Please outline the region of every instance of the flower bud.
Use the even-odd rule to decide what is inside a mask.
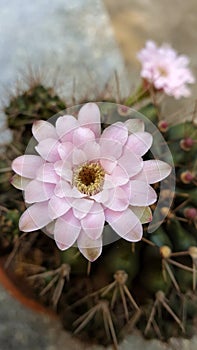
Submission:
[[[185,151],[190,151],[193,146],[195,141],[191,138],[190,137],[186,137],[188,138],[185,138],[180,141],[180,145],[181,149],[183,149]]]
[[[169,124],[164,120],[160,120],[158,124],[158,127],[160,131],[164,133],[168,130]]]
[[[182,182],[182,183],[186,184],[190,184],[193,180],[194,179],[194,175],[189,170],[185,170],[187,171],[182,172],[180,176],[180,178]]]
[[[184,212],[184,216],[189,219],[194,220],[197,216],[197,209],[193,207],[189,207],[191,208],[185,208],[183,214]]]

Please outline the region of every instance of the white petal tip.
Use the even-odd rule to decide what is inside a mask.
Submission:
[[[69,247],[63,244],[56,241],[56,244],[58,248],[62,251],[64,251],[68,249]]]
[[[84,248],[80,249],[81,253],[83,254],[85,258],[91,262],[93,262],[101,255],[101,251],[100,247],[96,248]]]

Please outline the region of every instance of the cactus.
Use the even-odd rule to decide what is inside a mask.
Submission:
[[[105,246],[101,257],[92,265],[85,260],[74,247],[64,252],[59,251],[52,240],[41,233],[32,240],[27,255],[27,249],[18,250],[9,266],[15,271],[19,269],[19,265],[23,267],[24,283],[33,290],[34,295],[43,303],[56,309],[65,327],[85,339],[96,340],[99,344],[107,345],[112,342],[117,346],[118,341],[122,339],[123,334],[134,327],[139,328],[145,337],[158,337],[164,341],[173,336],[191,336],[196,314],[196,301],[195,297],[197,277],[196,273],[197,253],[197,181],[196,174],[197,152],[197,127],[193,121],[184,122],[177,125],[171,125],[163,120],[158,119],[157,109],[152,102],[138,110],[159,127],[173,155],[177,177],[174,203],[164,222],[156,231],[149,233],[144,226],[144,239],[140,243],[131,244],[121,239],[109,246]],[[1,255],[8,254],[21,234],[18,229],[18,219],[23,210],[23,201],[17,190],[13,189],[8,181],[10,173],[9,167],[12,160],[23,151],[31,135],[30,130],[32,122],[36,119],[46,119],[65,108],[65,105],[53,91],[41,85],[37,85],[16,97],[11,99],[10,104],[5,109],[9,125],[14,131],[14,144],[8,146],[6,158],[0,160],[0,169],[6,169],[0,173],[1,202],[2,202],[0,225],[1,229],[0,241],[1,247]],[[165,192],[161,193],[166,198],[172,194]],[[133,103],[133,99],[127,99],[128,106]],[[185,307],[185,322],[183,318],[183,311]],[[108,111],[104,111],[107,117]],[[165,211],[165,205],[161,210]]]

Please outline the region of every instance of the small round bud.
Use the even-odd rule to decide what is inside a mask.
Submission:
[[[126,106],[122,105],[118,105],[118,111],[119,115],[124,116],[125,116],[129,115],[130,111],[130,108]]]
[[[165,245],[161,247],[160,248],[160,253],[161,255],[164,259],[169,258],[170,258],[172,252],[170,247],[166,245]]]
[[[194,140],[192,138],[188,137],[186,138],[185,138],[180,141],[180,145],[181,149],[185,150],[183,151],[188,151],[192,149],[190,148],[192,148],[194,144]]]
[[[185,170],[187,171],[182,172],[180,176],[181,181],[185,184],[189,184],[194,180],[194,176],[189,170]]]
[[[165,120],[161,120],[157,123],[159,124],[157,125],[160,131],[162,132],[166,132],[168,129],[169,125]]]
[[[197,216],[197,209],[193,207],[189,208],[186,208],[183,213],[184,213],[184,216],[189,219],[194,220]]]

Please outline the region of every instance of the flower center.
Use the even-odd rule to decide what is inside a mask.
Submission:
[[[79,191],[89,196],[94,195],[101,191],[104,181],[105,172],[104,170],[98,162],[94,162],[90,163],[86,163],[82,165],[79,166],[74,172],[73,181],[73,185],[75,185]]]
[[[158,66],[158,70],[161,76],[166,77],[168,76],[168,72],[167,71],[164,67],[160,66],[159,68]]]

